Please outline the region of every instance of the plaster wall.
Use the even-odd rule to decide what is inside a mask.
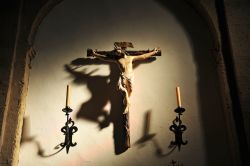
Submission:
[[[198,14],[188,5],[180,1],[169,3],[162,3],[149,0],[145,1],[127,1],[122,5],[111,0],[103,2],[95,1],[66,0],[54,8],[42,23],[37,34],[35,44],[37,55],[32,64],[27,102],[26,117],[30,117],[30,131],[27,137],[32,137],[31,141],[22,142],[19,160],[19,165],[66,165],[111,165],[156,165],[167,165],[172,159],[177,160],[185,165],[231,165],[229,148],[222,110],[215,60],[212,54],[212,40],[208,27]],[[108,127],[100,130],[97,123],[89,120],[86,116],[80,116],[80,112],[91,111],[91,108],[95,108],[94,103],[86,111],[86,104],[91,103],[92,97],[101,96],[103,92],[109,93],[104,85],[113,78],[108,78],[111,72],[116,70],[113,66],[106,64],[85,65],[75,70],[75,75],[65,69],[65,65],[69,65],[74,59],[86,57],[86,48],[96,48],[100,50],[112,50],[114,41],[130,41],[134,43],[135,49],[145,49],[159,46],[162,50],[162,56],[153,62],[139,65],[135,70],[135,82],[130,115],[132,148],[119,155],[114,155],[113,126],[112,122]],[[182,118],[188,129],[184,134],[184,139],[189,140],[188,145],[184,146],[179,153],[176,149],[171,155],[161,157],[156,155],[157,148],[151,139],[143,147],[134,144],[143,134],[144,114],[151,110],[151,122],[150,131],[157,134],[154,138],[165,154],[169,151],[168,146],[174,136],[168,129],[175,116],[173,111],[176,107],[175,88],[178,84],[181,88],[183,104],[187,111]],[[71,106],[74,110],[72,117],[80,130],[72,137],[79,144],[71,150],[67,156],[64,151],[52,156],[48,156],[56,152],[53,148],[65,139],[60,131],[65,122],[65,117],[61,110],[65,105],[65,91],[67,83],[72,86],[72,93]],[[107,102],[103,109],[109,113],[112,102]],[[42,147],[45,156],[38,155]],[[92,75],[86,75],[93,71]]]

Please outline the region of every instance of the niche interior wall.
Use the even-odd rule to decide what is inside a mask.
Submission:
[[[37,142],[27,142],[22,144],[19,159],[20,165],[30,165],[34,162],[44,165],[52,163],[56,165],[69,164],[81,165],[82,163],[96,165],[101,163],[108,166],[111,162],[117,165],[131,165],[146,164],[151,165],[155,162],[159,165],[167,164],[173,159],[180,161],[185,165],[192,165],[194,161],[189,159],[196,156],[198,165],[208,165],[216,162],[232,164],[227,158],[232,155],[230,148],[225,140],[229,142],[227,132],[223,130],[228,127],[225,121],[223,110],[223,101],[220,97],[220,84],[215,61],[213,49],[213,37],[206,23],[189,4],[181,1],[166,3],[152,1],[124,3],[122,6],[111,1],[103,2],[93,1],[89,2],[73,1],[63,1],[52,10],[45,18],[39,27],[35,40],[34,47],[36,51],[36,56],[32,63],[27,102],[26,113],[31,119],[31,133]],[[87,81],[77,82],[77,78],[65,70],[65,66],[77,58],[86,57],[86,49],[90,47],[105,50],[112,50],[113,41],[132,41],[137,49],[161,46],[163,55],[153,62],[139,65],[135,72],[135,89],[132,100],[131,122],[132,148],[120,155],[114,155],[113,135],[112,123],[106,128],[99,130],[97,124],[77,115],[83,104],[89,101],[93,95]],[[169,156],[159,158],[155,153],[155,145],[150,141],[146,143],[144,147],[139,147],[135,144],[142,134],[144,114],[151,109],[152,121],[150,131],[156,134],[156,138],[164,152],[168,151],[167,145],[174,137],[168,129],[175,116],[173,111],[176,106],[174,87],[179,84],[182,88],[183,105],[188,110],[183,120],[189,128],[184,137],[190,141],[180,152],[176,151]],[[41,146],[46,154],[52,154],[54,146],[64,139],[60,130],[65,120],[61,109],[64,105],[65,97],[65,88],[68,83],[72,85],[72,97],[71,102],[74,113],[73,117],[79,127],[79,131],[75,136],[75,141],[79,143],[75,148],[71,148],[69,156],[62,152],[45,159],[38,155],[37,141]],[[105,65],[87,65],[74,71],[87,74],[93,72],[88,79],[97,79],[101,77],[107,77],[112,69]],[[93,14],[86,11],[99,6],[106,7],[99,9]],[[26,153],[33,154],[33,161],[28,158]],[[109,102],[104,109],[108,112],[111,106]],[[218,145],[215,152],[211,145]],[[216,160],[217,155],[221,155],[221,160]],[[213,122],[221,122],[220,127]],[[28,71],[28,59],[25,63]],[[152,12],[145,14],[144,10]],[[28,54],[32,55],[32,48]],[[205,98],[210,95],[209,101]],[[118,16],[114,14],[121,12]],[[97,81],[95,88],[99,85]],[[139,158],[136,154],[141,154]],[[213,118],[215,113],[217,117]]]

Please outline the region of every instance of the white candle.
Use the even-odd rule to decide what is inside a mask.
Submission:
[[[69,105],[69,101],[70,89],[69,85],[67,85],[66,96],[66,107],[70,106]]]
[[[176,91],[177,103],[178,107],[181,107],[181,100],[180,91],[180,87],[178,86],[176,87]]]

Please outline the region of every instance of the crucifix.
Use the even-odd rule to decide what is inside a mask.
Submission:
[[[135,51],[125,50],[129,47],[134,48],[132,43],[130,42],[115,42],[114,45],[114,50],[110,51],[99,51],[91,49],[87,49],[87,56],[97,58],[104,61],[115,62],[118,66],[120,71],[120,75],[119,80],[117,85],[117,89],[122,93],[123,99],[123,110],[124,121],[123,123],[125,128],[126,134],[126,147],[129,148],[130,146],[130,141],[129,120],[130,98],[133,88],[133,81],[134,77],[133,66],[133,62],[147,59],[153,56],[161,56],[161,52],[159,48],[155,48],[152,50],[145,50]]]

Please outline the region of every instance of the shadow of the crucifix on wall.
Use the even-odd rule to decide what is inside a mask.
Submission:
[[[140,148],[145,146],[147,142],[151,141],[156,135],[155,133],[150,133],[150,129],[151,115],[151,110],[149,110],[145,113],[144,118],[143,134],[142,137],[135,142],[135,145],[138,145],[139,149]]]
[[[126,130],[124,124],[123,103],[123,99],[122,94],[118,91],[117,86],[118,81],[120,76],[120,71],[116,63],[111,62],[101,61],[97,59],[85,58],[79,58],[74,60],[69,64],[65,64],[65,71],[68,72],[73,79],[73,83],[77,85],[86,85],[91,94],[91,98],[87,101],[83,102],[79,110],[77,111],[76,118],[79,119],[89,120],[98,124],[100,130],[110,125],[110,123],[113,123],[113,133],[115,154],[120,154],[126,151],[128,147],[126,145]],[[104,65],[102,64],[108,65],[110,71],[109,75],[105,76],[101,75],[91,75],[100,69],[97,69],[87,72],[86,65]],[[153,57],[146,60],[134,63],[133,66],[134,69],[138,67],[141,63],[150,63],[156,59]],[[105,110],[105,106],[109,103],[110,101],[110,111]],[[83,68],[80,72],[79,68]]]

